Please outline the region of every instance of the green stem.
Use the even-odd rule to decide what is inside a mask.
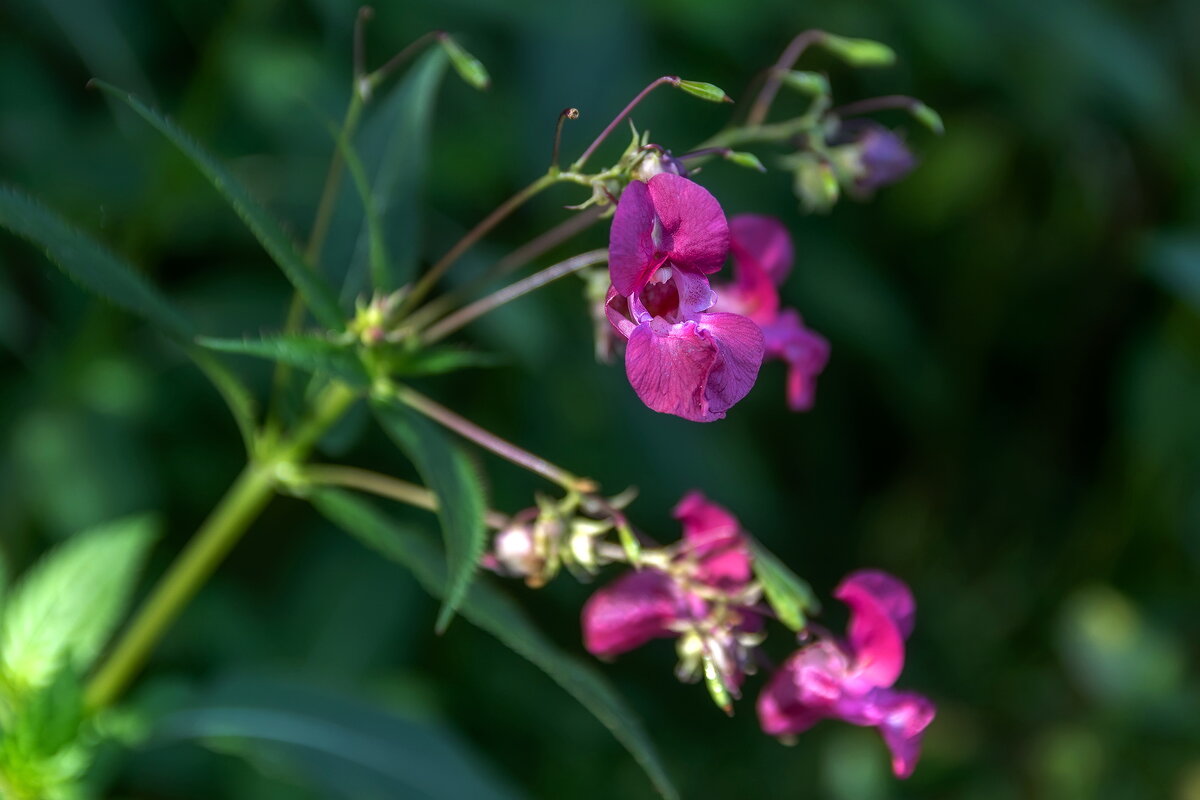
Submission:
[[[430,489],[377,472],[343,465],[312,464],[299,472],[299,480],[320,485],[345,487],[369,493],[429,511],[438,511],[438,497]],[[485,512],[485,524],[494,529],[503,529],[508,523],[508,518],[500,512],[489,510]]]
[[[87,707],[97,709],[111,704],[134,678],[163,634],[265,507],[273,495],[280,467],[306,458],[320,436],[340,417],[355,398],[355,394],[341,383],[330,386],[319,400],[314,414],[293,436],[268,458],[248,464],[142,605],[134,619],[88,684],[85,697]]]

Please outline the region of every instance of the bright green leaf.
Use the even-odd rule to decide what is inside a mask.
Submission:
[[[485,578],[473,583],[460,608],[464,617],[540,668],[593,714],[637,760],[663,797],[675,799],[678,795],[640,721],[606,680],[592,666],[562,652],[531,622],[518,605]],[[411,570],[421,584],[435,596],[445,597],[447,584],[444,562],[426,537],[396,524],[366,501],[340,490],[318,489],[309,496],[319,511],[344,530],[360,539],[363,543]]]
[[[895,61],[895,52],[885,44],[871,40],[842,37],[831,34],[825,34],[819,41],[827,49],[852,66],[859,67],[882,67],[892,65]]]
[[[400,404],[377,401],[372,405],[381,426],[414,464],[426,485],[437,495],[449,574],[446,596],[436,626],[439,632],[444,630],[467,593],[486,543],[484,520],[486,504],[482,483],[474,467],[461,450],[443,431],[428,420]]]
[[[254,200],[248,191],[221,163],[190,136],[171,121],[145,105],[135,96],[102,81],[93,81],[94,85],[125,103],[162,134],[186,156],[227,201],[298,291],[321,325],[331,330],[342,330],[345,326],[345,320],[331,288],[303,259],[295,245],[272,216]]]
[[[224,339],[200,336],[196,341],[200,346],[214,350],[257,357],[286,364],[309,372],[333,375],[354,385],[366,385],[369,381],[368,374],[353,345],[339,343],[320,336],[298,335],[282,335],[258,339]]]
[[[144,560],[155,535],[155,525],[148,516],[123,519],[77,535],[58,546],[22,576],[12,590],[0,626],[0,678],[17,692],[47,685],[66,663],[81,672],[87,669],[125,613]]]
[[[756,540],[750,539],[750,545],[752,550],[755,575],[763,587],[766,598],[781,622],[794,631],[800,631],[807,625],[806,614],[819,612],[820,605],[808,583],[797,576],[779,559]]]
[[[191,326],[144,277],[94,239],[68,224],[56,214],[30,198],[8,187],[0,187],[0,225],[44,249],[48,258],[87,290],[101,296],[178,338],[189,339],[194,333]]]

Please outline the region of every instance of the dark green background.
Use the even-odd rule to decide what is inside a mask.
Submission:
[[[758,733],[750,698],[727,721],[699,688],[675,683],[671,646],[658,642],[605,668],[642,716],[687,797],[1200,798],[1200,691],[1195,668],[1200,627],[1200,47],[1200,4],[1039,0],[815,2],[425,0],[380,6],[367,43],[373,64],[431,27],[450,29],[491,68],[495,86],[481,95],[448,76],[439,99],[420,247],[427,263],[498,203],[545,169],[556,112],[571,104],[584,112],[564,135],[571,158],[639,88],[662,73],[715,82],[741,101],[744,87],[804,27],[888,41],[900,56],[895,69],[855,73],[816,53],[805,64],[829,71],[840,100],[894,92],[917,94],[943,113],[948,133],[939,140],[896,115],[923,162],[911,178],[864,205],[843,202],[830,217],[800,217],[786,177],[711,164],[701,177],[729,212],[777,213],[794,232],[798,258],[784,297],[833,343],[814,412],[793,416],[784,409],[782,365],[767,365],[753,393],[721,423],[701,426],[653,414],[637,403],[619,367],[595,365],[579,283],[568,279],[471,327],[468,339],[509,359],[505,367],[427,383],[428,392],[500,433],[612,489],[640,486],[632,517],[660,540],[677,535],[668,509],[692,486],[725,504],[825,596],[847,570],[876,565],[908,580],[920,606],[902,686],[927,692],[940,706],[915,777],[894,783],[875,732],[825,723],[788,749]],[[24,187],[137,262],[212,335],[268,332],[281,326],[287,285],[217,195],[158,137],[83,85],[95,75],[151,98],[227,161],[298,235],[308,227],[331,147],[321,116],[340,117],[349,91],[351,2],[15,1],[0,6],[0,180]],[[441,639],[432,634],[435,606],[404,573],[343,538],[298,501],[277,500],[162,644],[139,696],[166,680],[202,683],[234,670],[306,681],[456,730],[518,794],[546,797],[649,797],[648,782],[606,731],[546,677],[461,620]],[[160,510],[169,527],[149,570],[158,575],[240,468],[240,439],[216,395],[178,352],[138,322],[84,296],[29,247],[0,235],[0,523],[5,557],[22,567],[61,536],[132,510]],[[258,772],[227,756],[171,745],[104,762],[118,795],[155,798],[289,797],[286,765]],[[664,89],[634,115],[658,142],[681,152],[722,125],[728,110]],[[583,191],[558,187],[517,214],[455,271],[467,276],[562,218]],[[576,614],[589,590],[564,579],[535,594],[514,583],[511,589],[566,649],[581,653]],[[364,419],[328,445],[335,456],[404,475],[409,469]],[[544,485],[484,455],[495,508],[514,512]],[[604,244],[598,228],[558,255]],[[777,633],[767,650],[781,659],[788,647]],[[845,617],[831,602],[827,622],[836,629]],[[433,529],[431,516],[398,512]],[[243,365],[265,387],[262,365]]]

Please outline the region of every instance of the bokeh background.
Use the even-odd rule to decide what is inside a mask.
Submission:
[[[506,358],[504,367],[426,383],[425,390],[502,434],[611,488],[640,487],[633,518],[661,540],[676,536],[669,508],[692,486],[723,503],[825,596],[847,570],[870,564],[905,577],[919,601],[903,686],[929,693],[941,707],[915,777],[894,783],[876,733],[826,722],[789,749],[758,733],[751,701],[726,720],[698,688],[674,682],[671,644],[651,645],[604,668],[643,717],[686,797],[1200,798],[1200,141],[1200,5],[1187,1],[1024,0],[845,2],[415,0],[380,4],[367,43],[374,64],[429,28],[449,28],[491,68],[495,86],[483,95],[448,77],[437,104],[420,227],[411,242],[427,264],[490,209],[545,168],[555,114],[570,104],[584,113],[564,134],[572,157],[637,89],[662,73],[715,82],[735,97],[799,30],[812,27],[888,41],[900,56],[896,68],[856,73],[817,53],[803,63],[829,72],[840,100],[896,92],[918,95],[943,113],[948,133],[939,140],[897,115],[922,163],[912,177],[865,204],[843,203],[829,216],[801,217],[784,172],[760,175],[713,163],[701,177],[728,211],[779,214],[794,232],[799,260],[784,297],[833,342],[814,412],[795,416],[784,410],[782,366],[768,364],[754,392],[723,422],[703,427],[650,413],[636,401],[619,367],[596,365],[579,281],[566,280],[470,327],[465,339]],[[10,0],[0,6],[0,180],[24,187],[137,262],[212,335],[252,334],[281,326],[288,287],[216,193],[154,133],[83,86],[94,75],[148,96],[223,157],[297,234],[307,229],[332,146],[321,116],[340,117],[350,84],[351,1],[245,2]],[[339,534],[300,501],[277,500],[165,639],[131,702],[150,706],[170,692],[238,691],[327,702],[346,718],[326,747],[354,751],[371,732],[402,762],[414,729],[447,751],[423,760],[430,795],[474,797],[473,775],[516,797],[651,797],[648,781],[600,724],[537,670],[461,620],[434,637],[434,605],[405,573]],[[157,510],[168,525],[148,572],[159,574],[240,468],[242,444],[218,397],[179,353],[139,322],[85,296],[30,247],[0,234],[0,528],[4,558],[19,568],[71,532],[134,510]],[[173,742],[167,737],[130,753],[110,752],[97,768],[113,796],[159,798],[291,798],[337,796],[318,754],[297,764],[285,753]],[[634,116],[677,153],[722,126],[728,109],[663,90]],[[460,281],[561,219],[580,192],[562,186],[531,203],[455,269]],[[590,590],[563,578],[537,594],[515,583],[510,590],[566,649],[580,653],[577,612]],[[401,459],[363,417],[325,443],[328,455],[407,475]],[[483,455],[495,507],[509,512],[528,505],[539,482]],[[542,261],[604,244],[597,228]],[[433,517],[401,509],[396,512],[433,530]],[[263,365],[243,363],[246,374],[266,387]],[[837,629],[845,615],[831,602],[825,620]]]

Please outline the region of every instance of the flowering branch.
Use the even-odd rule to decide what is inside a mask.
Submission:
[[[770,69],[764,84],[746,117],[745,125],[751,127],[760,125],[765,119],[783,81],[784,74],[791,69],[807,48],[824,38],[827,34],[822,30],[811,29],[796,36],[781,54],[777,62]]]

